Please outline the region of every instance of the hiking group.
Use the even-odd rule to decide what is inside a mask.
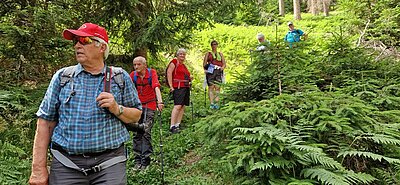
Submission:
[[[301,42],[301,40],[306,40],[308,36],[307,33],[304,32],[300,29],[295,29],[293,22],[289,21],[287,24],[289,30],[287,33],[284,38],[284,42],[288,45],[288,48],[293,48],[297,47],[297,43]],[[266,41],[265,37],[263,33],[258,33],[256,37],[259,43],[255,51],[266,51],[268,47],[271,43],[267,40]]]
[[[53,76],[43,99],[36,114],[38,118],[33,147],[32,172],[29,181],[30,185],[61,184],[103,184],[122,185],[127,184],[126,165],[127,158],[125,144],[129,139],[130,135],[128,131],[134,131],[133,146],[134,159],[135,163],[134,170],[144,170],[149,166],[151,161],[150,157],[153,152],[151,141],[151,131],[154,124],[155,113],[158,109],[160,118],[164,105],[157,73],[154,69],[148,68],[146,58],[139,56],[133,59],[133,65],[134,71],[129,74],[121,68],[106,65],[105,61],[109,54],[109,39],[106,31],[103,27],[90,23],[85,23],[78,29],[67,29],[63,31],[63,38],[73,41],[77,65],[66,67],[57,71]],[[179,132],[185,109],[190,103],[191,74],[185,64],[186,58],[186,49],[180,48],[176,53],[175,58],[171,60],[167,67],[166,76],[174,104],[171,115],[170,132],[174,134]],[[206,53],[203,63],[209,93],[210,109],[220,109],[220,84],[224,82],[224,71],[226,64],[223,54],[217,50],[218,42],[214,40],[211,43],[211,51]],[[292,31],[293,23],[288,25],[291,29],[285,38],[287,42],[300,42],[299,36],[307,35],[301,31]],[[50,169],[47,168],[47,153],[48,147],[53,158],[50,165]],[[264,35],[260,34],[256,36],[261,43],[266,43]]]

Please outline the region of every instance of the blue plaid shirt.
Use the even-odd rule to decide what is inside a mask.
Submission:
[[[59,145],[71,154],[77,154],[99,152],[109,149],[114,149],[118,147],[129,139],[129,134],[122,121],[121,121],[106,109],[99,107],[96,98],[100,93],[104,91],[104,75],[106,67],[103,70],[103,72],[97,75],[93,75],[85,71],[79,63],[75,68],[73,79],[73,86],[75,93],[67,103],[66,100],[71,92],[71,82],[67,83],[64,87],[60,87],[60,78],[65,68],[56,72],[50,83],[44,98],[36,114],[37,116],[46,120],[57,122],[51,140]],[[128,73],[124,70],[123,77],[125,84],[125,88],[121,89],[112,79],[111,91],[117,103],[126,107],[142,108],[135,88]]]

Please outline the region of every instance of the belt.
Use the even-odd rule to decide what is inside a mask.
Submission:
[[[69,156],[80,156],[85,158],[92,157],[96,157],[100,156],[104,154],[110,153],[117,150],[118,149],[124,145],[122,145],[115,149],[109,149],[99,152],[91,152],[79,154],[69,154],[68,151],[64,150],[59,144],[52,142],[51,147],[51,148]]]
[[[125,155],[121,156],[116,156],[101,163],[91,167],[87,168],[81,168],[78,166],[66,156],[63,154],[66,151],[61,148],[62,147],[58,145],[63,151],[63,153],[61,153],[61,151],[55,149],[53,144],[51,149],[51,153],[52,153],[54,158],[55,158],[62,164],[66,167],[82,172],[85,176],[87,176],[91,174],[96,173],[102,170],[112,166],[118,163],[124,162],[127,160]],[[72,155],[78,156],[88,157],[87,155],[92,154],[90,153],[87,153],[83,154],[74,154]],[[112,151],[112,150],[105,150],[107,151],[96,153],[91,153],[97,155],[99,155]],[[113,149],[113,150],[117,150],[118,149]],[[71,155],[67,154],[70,156],[73,156]],[[123,145],[120,146],[123,147]]]

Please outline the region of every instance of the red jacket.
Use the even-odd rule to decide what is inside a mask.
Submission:
[[[160,84],[158,78],[158,76],[155,69],[151,69],[151,75],[152,73],[151,80],[151,85],[150,87],[149,80],[149,73],[146,67],[145,69],[145,75],[142,80],[138,73],[136,73],[137,79],[135,84],[138,94],[140,100],[143,108],[148,108],[152,110],[156,110],[157,103],[155,102],[157,101],[155,92],[154,88],[159,87],[160,89]],[[134,81],[134,72],[133,70],[130,74],[130,76],[133,83]]]
[[[175,58],[170,62],[173,63],[175,66],[175,68],[172,74],[173,86],[174,89],[177,89],[186,87],[190,87],[190,73],[187,68],[184,64],[178,62],[176,58]]]

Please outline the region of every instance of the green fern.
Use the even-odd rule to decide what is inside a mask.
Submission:
[[[358,185],[359,184],[369,184],[377,180],[377,179],[369,174],[363,173],[354,173],[356,172],[346,170],[344,175],[343,175],[348,182],[352,184]]]
[[[262,161],[259,161],[252,165],[250,165],[250,172],[256,170],[266,171],[271,169],[273,168],[277,168],[284,169],[291,168],[295,166],[295,163],[292,161],[279,156],[275,156],[273,157],[269,157]]]
[[[303,169],[301,173],[304,177],[313,179],[315,178],[323,184],[334,185],[348,185],[351,183],[348,183],[345,177],[340,174],[337,174],[333,172],[327,170],[323,168],[305,168],[307,169]]]
[[[321,165],[326,168],[328,169],[343,170],[345,169],[340,163],[334,160],[334,159],[327,156],[323,153],[307,153],[303,156],[302,160],[304,160],[310,163],[317,165]]]
[[[366,140],[370,140],[378,144],[391,145],[395,145],[399,146],[400,144],[400,140],[387,135],[381,134],[368,133],[364,135],[357,138],[355,139],[361,139],[361,140],[365,139]]]
[[[342,157],[344,158],[348,156],[351,157],[355,156],[364,158],[368,158],[373,160],[381,162],[384,160],[388,162],[389,163],[400,163],[400,160],[398,159],[392,158],[377,154],[371,152],[357,151],[343,151],[338,154],[338,157]]]
[[[400,179],[396,178],[390,171],[386,171],[378,168],[374,168],[372,169],[374,174],[381,182],[381,184],[386,185],[400,184]]]

